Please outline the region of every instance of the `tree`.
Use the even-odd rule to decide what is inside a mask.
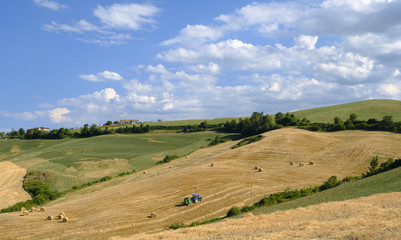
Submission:
[[[21,138],[24,138],[26,133],[24,129],[22,128],[20,128],[19,131],[18,131]]]
[[[113,125],[113,122],[109,120],[110,121],[108,121],[103,125],[108,126]]]
[[[357,115],[355,113],[351,113],[349,117],[349,120],[353,123],[355,123],[357,120]]]
[[[395,124],[394,124],[392,116],[388,115],[386,115],[386,117],[385,115],[379,125],[380,129],[383,130],[390,131],[394,131],[395,129]]]

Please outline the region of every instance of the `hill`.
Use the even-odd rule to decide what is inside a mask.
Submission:
[[[209,143],[208,138],[213,138],[218,135],[225,136],[228,134],[218,134],[214,132],[196,132],[194,133],[140,134],[118,135],[107,135],[89,138],[78,138],[58,140],[0,140],[0,161],[10,161],[30,170],[39,170],[50,174],[54,190],[64,191],[71,188],[71,187],[99,179],[105,176],[114,176],[120,173],[134,170],[139,171],[153,166],[167,155],[175,155],[182,156],[201,148],[206,147]]]
[[[341,117],[340,118],[345,121],[351,113],[357,114],[359,120],[367,120],[370,118],[374,118],[380,120],[386,115],[391,115],[395,121],[401,121],[401,101],[393,100],[368,100],[364,101],[350,103],[319,108],[310,109],[292,112],[295,116],[301,119],[305,117],[313,122],[319,122],[332,123],[335,116]]]
[[[392,217],[401,214],[401,206],[399,202],[401,195],[401,167],[393,170],[360,180],[360,181],[347,183],[331,189],[309,196],[270,207],[266,207],[255,210],[251,213],[241,216],[237,219],[228,219],[222,222],[191,228],[152,234],[140,234],[127,238],[114,238],[119,239],[208,239],[212,238],[241,239],[251,239],[255,238],[268,239],[300,238],[305,239],[315,238],[358,239],[399,239],[401,235],[401,220],[397,217]]]
[[[41,239],[52,238],[75,239],[105,239],[115,236],[129,236],[136,233],[161,230],[175,223],[188,223],[224,216],[231,207],[254,203],[267,194],[292,189],[318,185],[333,175],[343,178],[348,175],[359,175],[364,172],[373,156],[377,155],[382,159],[401,156],[401,135],[383,132],[348,131],[327,133],[310,132],[298,129],[286,128],[265,133],[261,141],[235,149],[230,148],[239,141],[230,142],[199,150],[186,157],[133,174],[106,182],[71,193],[62,198],[47,204],[45,213],[33,213],[25,218],[18,213],[0,214],[0,232],[6,233],[5,238],[30,238]],[[206,200],[188,207],[182,205],[183,198],[193,193],[199,193]],[[57,221],[44,221],[48,215],[55,215],[64,211],[71,221],[62,225]],[[289,165],[290,160],[296,163],[314,161],[314,165],[306,165],[302,167]],[[150,212],[157,212],[157,218],[150,218]],[[255,165],[265,170],[260,172],[254,170]],[[32,229],[41,229],[33,232]]]
[[[166,231],[160,233],[148,234],[139,234],[128,237],[113,237],[112,240],[126,240],[163,239],[167,240],[178,239],[182,240],[193,239],[400,239],[401,235],[401,221],[399,217],[401,213],[401,207],[398,200],[401,198],[401,192],[376,195],[339,202],[324,203],[303,208],[274,213],[266,215],[255,216],[251,213],[243,216],[237,219],[228,219],[221,222],[190,228]]]

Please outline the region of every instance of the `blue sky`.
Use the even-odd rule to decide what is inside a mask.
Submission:
[[[244,116],[249,116],[253,112],[276,113],[376,98],[401,99],[401,1],[395,0],[254,1],[233,0],[205,1],[150,1],[28,0],[24,1],[5,1],[0,11],[0,26],[3,34],[0,40],[1,91],[0,98],[0,131],[41,126],[53,128],[82,126],[87,123],[102,124],[109,120],[132,118],[147,121]]]

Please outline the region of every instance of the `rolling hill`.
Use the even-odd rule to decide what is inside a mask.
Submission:
[[[331,106],[298,111],[292,112],[295,116],[301,119],[305,117],[313,122],[319,122],[332,123],[335,116],[339,117],[344,121],[348,118],[351,113],[357,114],[359,120],[367,120],[370,118],[374,118],[380,120],[386,115],[391,115],[395,121],[401,121],[401,101],[393,100],[367,100],[365,101],[355,102],[351,103]]]
[[[286,128],[264,133],[265,138],[258,142],[235,149],[230,149],[236,142],[229,142],[212,147],[199,150],[186,157],[133,174],[106,182],[71,193],[60,199],[46,204],[46,213],[33,213],[25,217],[17,213],[0,214],[0,232],[6,233],[5,238],[64,239],[106,239],[117,236],[125,237],[138,233],[161,230],[172,224],[181,222],[188,224],[194,221],[201,221],[225,215],[229,208],[255,202],[267,194],[290,189],[319,185],[333,175],[343,178],[348,175],[359,175],[366,170],[372,156],[378,155],[382,159],[401,156],[401,135],[383,132],[346,131],[330,133],[319,133],[290,128]],[[203,202],[186,207],[181,204],[184,197],[193,193],[197,193],[206,198]],[[68,223],[44,220],[49,215],[56,215],[60,212],[65,212],[70,219]],[[302,167],[289,165],[290,161],[307,163],[314,160],[315,164]],[[254,170],[255,165],[265,170],[259,173]],[[157,218],[150,218],[150,212],[156,212]]]
[[[120,135],[107,135],[89,138],[75,139],[51,140],[0,140],[0,161],[9,161],[19,165],[30,170],[38,170],[51,174],[53,180],[52,185],[55,190],[64,191],[76,185],[80,185],[109,175],[114,176],[120,173],[134,170],[139,171],[153,166],[167,155],[175,155],[182,156],[206,146],[210,143],[207,138],[213,138],[218,135],[225,136],[228,134],[218,134],[214,132],[197,132],[195,133],[140,134]]]

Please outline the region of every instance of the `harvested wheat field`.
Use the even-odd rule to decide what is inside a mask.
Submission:
[[[382,161],[390,157],[401,157],[401,135],[383,132],[346,131],[331,133],[319,133],[289,128],[272,131],[264,134],[265,138],[258,142],[235,149],[230,148],[238,142],[229,142],[212,147],[199,150],[186,157],[148,169],[145,174],[141,172],[116,179],[75,192],[46,205],[46,213],[33,213],[23,218],[19,213],[0,214],[0,233],[5,234],[5,239],[108,239],[112,237],[128,237],[134,234],[162,230],[174,223],[189,223],[222,216],[233,206],[240,206],[260,200],[264,195],[285,190],[318,185],[333,175],[343,178],[348,175],[359,175],[366,170],[373,156],[378,155]],[[199,194],[204,198],[202,202],[188,206],[182,204],[183,199],[193,193]],[[54,216],[63,211],[70,220],[66,222],[45,220],[48,215]],[[262,168],[263,172],[255,171],[255,166]],[[157,213],[157,218],[150,217],[152,212]],[[305,163],[303,167],[298,167],[300,162]],[[311,160],[314,165],[308,165]],[[292,160],[295,164],[289,165]]]
[[[244,215],[240,218],[236,219],[229,219],[218,223],[190,228],[175,230],[170,230],[155,234],[140,234],[125,238],[116,237],[112,240],[145,239],[241,239],[401,239],[401,193],[389,193],[387,194],[380,194],[347,201],[325,203],[298,209],[272,213],[267,215],[254,216],[250,213]]]
[[[0,162],[0,209],[2,209],[21,201],[25,201],[31,198],[29,194],[22,188],[22,183],[27,171],[26,169],[19,166],[9,161]]]

